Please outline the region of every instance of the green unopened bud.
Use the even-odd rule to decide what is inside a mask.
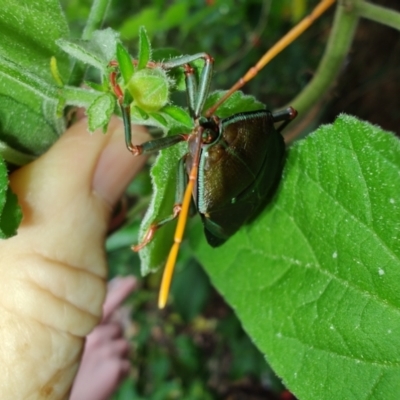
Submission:
[[[147,68],[135,72],[128,83],[127,87],[134,100],[134,104],[147,112],[156,112],[168,103],[169,97],[169,91],[170,81],[165,71],[159,68],[151,69]]]

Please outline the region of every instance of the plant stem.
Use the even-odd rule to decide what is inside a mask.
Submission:
[[[26,164],[34,160],[35,158],[34,156],[23,153],[15,149],[14,149],[7,144],[1,141],[0,142],[0,156],[6,161],[11,163],[15,165],[21,166]]]
[[[300,117],[305,117],[307,113],[318,101],[329,88],[332,84],[342,68],[346,56],[352,43],[354,34],[359,18],[356,6],[363,0],[340,1],[336,9],[332,30],[324,53],[313,79],[294,100],[289,103],[298,111]]]
[[[94,0],[91,9],[85,28],[82,35],[82,40],[89,40],[91,37],[93,32],[97,29],[101,28],[111,0]]]
[[[93,2],[89,16],[86,25],[82,34],[82,40],[90,40],[93,32],[101,27],[105,18],[106,13],[111,0],[93,0]],[[82,83],[86,68],[85,67],[82,62],[75,61],[71,73],[68,85],[73,86],[78,86]]]
[[[357,11],[360,17],[363,17],[368,19],[382,24],[391,27],[395,29],[400,30],[400,13],[392,9],[385,8],[381,6],[376,5],[366,2],[360,2],[357,7]]]
[[[80,107],[88,108],[98,97],[102,95],[102,93],[97,91],[85,89],[77,87],[71,86],[65,86],[61,89],[62,91],[62,97],[65,101],[65,105],[70,105]]]

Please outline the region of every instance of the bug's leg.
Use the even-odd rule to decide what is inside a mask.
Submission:
[[[166,137],[158,139],[151,140],[140,145],[133,145],[131,139],[131,126],[130,109],[130,105],[125,105],[123,92],[116,80],[116,73],[114,70],[110,75],[110,81],[120,107],[124,125],[125,140],[128,150],[134,155],[146,154],[160,150],[171,146],[184,140],[188,140],[186,135],[178,135]]]
[[[172,69],[178,67],[184,67],[188,102],[190,114],[194,118],[198,118],[203,108],[211,82],[214,59],[208,53],[196,53],[198,54],[179,57],[160,64],[152,62],[148,65],[151,69],[159,66],[166,70]],[[182,136],[182,139],[170,139],[152,144],[146,145],[152,141],[139,146],[132,144],[131,137],[131,128],[130,105],[125,103],[123,91],[117,82],[117,73],[113,70],[110,74],[110,82],[119,104],[124,124],[125,138],[126,145],[128,149],[132,154],[137,155],[154,151],[171,146],[187,138]],[[197,85],[194,69],[188,64],[199,59],[204,59],[204,65],[200,78],[199,85]],[[118,65],[114,60],[109,65],[114,67]]]
[[[280,132],[296,117],[298,113],[297,112],[294,108],[290,107],[287,108],[283,110],[276,111],[271,114],[273,119],[274,123],[283,121],[283,122],[277,129],[278,132]]]
[[[161,64],[162,68],[167,70],[178,67],[183,67],[185,72],[187,93],[189,110],[192,117],[196,118],[200,117],[201,112],[204,106],[211,83],[214,59],[208,53],[196,53],[198,54],[178,57]],[[204,67],[202,70],[198,85],[195,77],[194,70],[190,65],[191,62],[198,60],[199,59],[204,59]]]
[[[187,140],[189,136],[185,134],[176,134],[178,135],[168,136],[151,140],[141,144],[141,145],[131,145],[130,151],[131,151],[133,155],[147,154],[161,150],[172,146],[180,142]]]
[[[175,219],[179,214],[181,210],[183,198],[187,181],[187,175],[185,171],[185,165],[186,155],[179,161],[177,172],[177,183],[175,197],[175,201],[172,214],[160,221],[151,224],[142,241],[138,244],[131,247],[133,251],[137,252],[144,248],[153,238],[156,231],[164,225]]]
[[[135,252],[137,252],[141,250],[147,245],[151,242],[157,230],[162,227],[162,226],[175,219],[179,214],[180,210],[180,206],[179,204],[175,204],[173,210],[173,214],[172,214],[166,218],[158,222],[152,223],[149,228],[142,240],[139,244],[131,246],[131,249]]]

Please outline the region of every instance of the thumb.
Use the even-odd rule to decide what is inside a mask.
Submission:
[[[116,118],[111,120],[107,134],[103,135],[99,131],[92,134],[87,133],[86,120],[81,120],[70,128],[48,152],[32,163],[15,172],[10,179],[12,189],[16,193],[24,215],[18,234],[29,235],[29,239],[24,242],[36,252],[42,253],[46,257],[71,265],[79,266],[101,276],[105,276],[106,272],[102,246],[112,208],[133,176],[139,171],[145,161],[145,157],[134,157],[127,150],[124,143],[122,122]],[[133,143],[141,143],[148,138],[143,128],[136,126],[132,136]]]
[[[99,321],[105,294],[106,265],[103,248],[104,239],[111,208],[129,181],[144,162],[144,158],[133,157],[124,147],[123,125],[114,118],[106,135],[97,132],[92,135],[88,134],[85,121],[81,121],[69,129],[49,151],[34,162],[18,170],[10,178],[10,183],[23,209],[23,220],[16,236],[0,242],[0,321],[4,329],[0,329],[0,375],[8,378],[0,381],[1,398],[64,398],[78,366],[83,339]],[[141,128],[134,128],[133,141],[139,143],[146,139]],[[38,374],[38,360],[41,368]]]

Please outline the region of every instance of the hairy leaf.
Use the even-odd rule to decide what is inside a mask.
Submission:
[[[64,128],[64,123],[58,112],[59,106],[56,88],[50,69],[50,60],[53,55],[57,58],[60,75],[65,81],[68,77],[69,71],[69,64],[67,56],[61,52],[55,43],[57,39],[69,36],[68,27],[58,1],[52,0],[23,0],[18,2],[11,0],[4,0],[0,8],[0,24],[2,37],[0,43],[0,99],[2,106],[0,112],[0,130],[2,145],[7,147],[6,155],[9,162],[18,164],[28,161],[31,156],[39,155],[49,147],[58,137]],[[12,154],[19,154],[23,156],[14,158]]]
[[[273,367],[297,397],[311,399],[397,399],[400,388],[399,374],[400,298],[400,144],[398,139],[376,127],[348,116],[340,116],[333,125],[323,127],[290,149],[282,183],[273,202],[253,224],[242,229],[221,248],[213,249],[207,246],[199,229],[193,243],[199,258],[206,268],[214,284],[236,311],[247,331]]]
[[[183,142],[161,152],[156,161],[152,169],[151,174],[153,186],[153,195],[151,203],[141,225],[139,236],[140,240],[144,237],[150,226],[152,224],[163,220],[172,214],[175,200],[175,194],[177,182],[178,163],[180,159],[187,150],[187,143]],[[176,224],[171,222],[166,224],[157,231],[153,241],[146,246],[139,254],[142,262],[142,272],[144,275],[156,270],[163,266],[173,241],[173,232]]]

